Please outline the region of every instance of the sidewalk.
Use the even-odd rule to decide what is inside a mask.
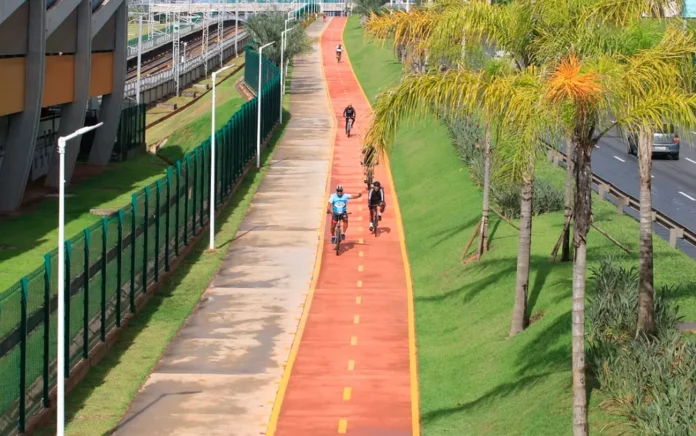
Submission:
[[[267,172],[233,241],[217,241],[221,248],[229,247],[225,259],[212,283],[135,398],[115,435],[153,435],[257,436],[265,433],[278,387],[295,335],[313,275],[324,208],[324,198],[329,166],[332,122],[325,84],[322,80],[320,52],[316,46],[314,51],[296,60],[290,90],[292,116]],[[321,35],[325,23],[316,22],[307,29],[309,36],[315,38]]]
[[[364,198],[350,202],[350,223],[342,255],[336,256],[330,243],[329,226],[325,228],[320,271],[306,317],[297,352],[293,349],[274,409],[268,434],[280,436],[319,436],[341,434],[368,436],[392,436],[419,435],[418,393],[412,292],[398,204],[386,161],[376,168],[376,177],[385,189],[387,208],[377,238],[368,231],[369,217]],[[345,54],[340,63],[336,62],[334,49],[342,40],[342,32],[346,22],[345,18],[333,18],[322,37],[322,58],[334,115],[339,122],[331,169],[331,186],[342,184],[348,193],[365,192],[361,160],[362,139],[372,111],[351,69],[349,52]],[[356,109],[358,117],[351,139],[343,133],[342,111],[350,101]]]

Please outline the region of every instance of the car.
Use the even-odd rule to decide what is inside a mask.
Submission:
[[[662,129],[656,129],[653,135],[653,143],[652,148],[653,156],[668,156],[676,160],[679,160],[680,147],[680,139],[672,125],[663,124]],[[634,155],[638,156],[638,136],[636,132],[630,132],[628,135],[628,153]]]

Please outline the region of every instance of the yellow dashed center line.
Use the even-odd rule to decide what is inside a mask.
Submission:
[[[363,251],[359,251],[359,257],[363,257],[364,256],[364,252]]]
[[[350,387],[345,387],[343,393],[343,400],[345,401],[349,401],[351,398],[352,391]]]
[[[348,363],[348,371],[353,371],[355,368],[355,361],[353,360],[349,360]]]
[[[358,270],[359,272],[363,272],[364,268],[364,266],[363,265],[359,265],[358,268]]]
[[[352,336],[350,342],[351,345],[353,346],[357,345],[357,336]]]
[[[361,304],[361,298],[362,297],[358,296],[356,298],[356,304],[359,305]]]
[[[347,419],[343,418],[341,418],[340,420],[339,418],[338,429],[338,433],[341,434],[345,434],[347,430]]]
[[[363,217],[361,216],[359,216],[358,219],[358,221],[363,221]]]
[[[360,320],[360,316],[358,315],[354,315],[354,324],[358,324]]]
[[[363,238],[359,238],[359,244],[362,245],[364,244]]]

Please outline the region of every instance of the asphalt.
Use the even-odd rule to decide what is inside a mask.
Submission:
[[[696,231],[696,152],[690,139],[682,139],[679,161],[668,158],[657,157],[653,159],[652,178],[653,208],[666,215],[692,231]],[[639,198],[639,183],[638,160],[636,156],[628,155],[625,139],[612,131],[599,142],[593,153],[592,162],[593,172],[635,198]]]
[[[276,150],[267,172],[235,237],[230,241],[219,241],[220,247],[228,247],[226,255],[214,279],[137,394],[114,434],[121,436],[140,435],[159,435],[254,436],[265,433],[282,376],[310,288],[317,256],[325,206],[324,198],[329,169],[333,115],[328,103],[326,86],[321,80],[321,59],[316,43],[311,52],[295,60],[290,93],[292,117]],[[316,22],[308,28],[308,36],[316,38],[322,33],[324,25]]]

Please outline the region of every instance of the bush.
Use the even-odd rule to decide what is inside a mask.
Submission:
[[[460,157],[470,168],[470,175],[479,186],[483,186],[484,172],[484,156],[482,148],[484,133],[483,129],[474,116],[469,117],[443,117],[449,127],[450,135]],[[564,193],[543,179],[536,179],[533,203],[533,214],[536,215],[563,210],[564,206]],[[510,219],[517,219],[520,215],[520,189],[519,185],[497,183],[493,182],[491,186],[491,198],[499,206],[501,214]],[[491,166],[495,166],[495,152],[491,156]]]
[[[696,360],[696,343],[685,340],[675,326],[679,320],[678,309],[667,300],[672,290],[664,287],[655,299],[656,337],[635,336],[637,324],[638,292],[638,275],[635,267],[628,269],[619,265],[616,259],[608,258],[601,261],[598,267],[592,271],[595,292],[588,310],[589,331],[588,340],[588,361],[590,368],[600,383],[603,390],[607,391],[615,404],[629,419],[629,423],[643,435],[696,435],[696,368],[693,364]]]

